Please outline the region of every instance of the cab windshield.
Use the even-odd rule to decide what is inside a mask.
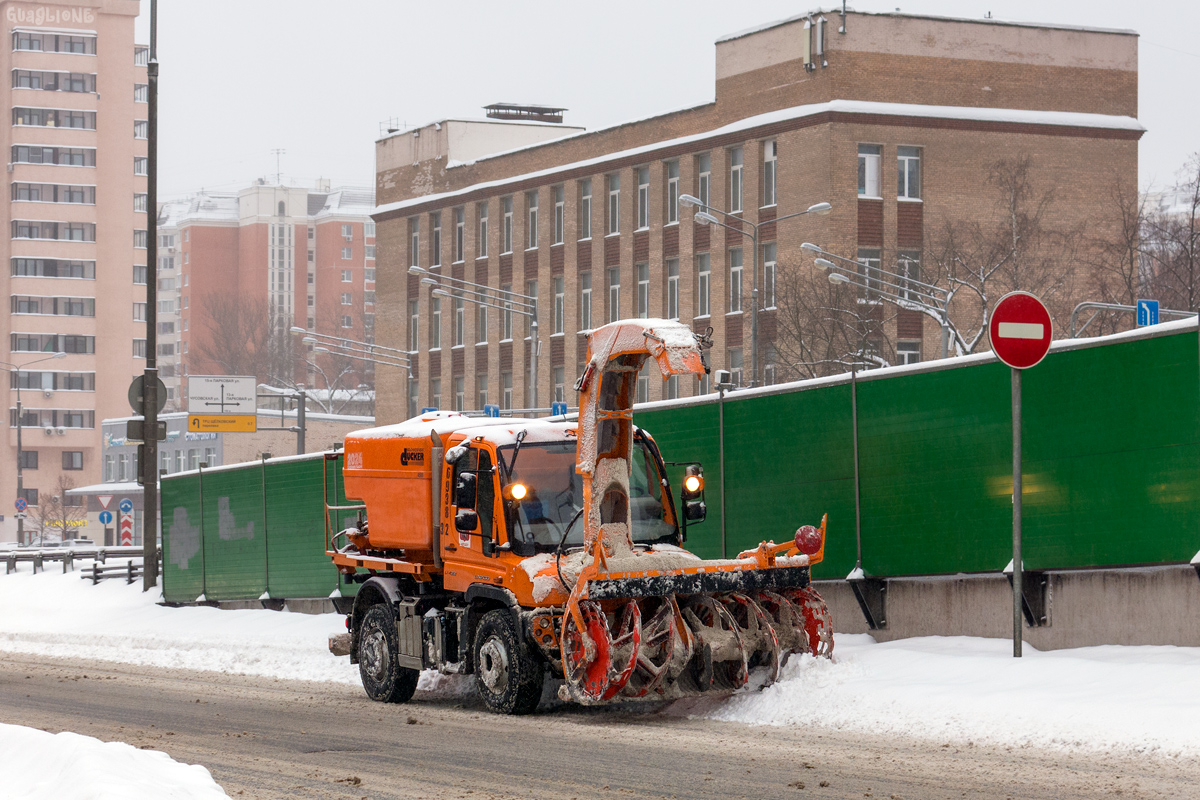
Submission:
[[[584,524],[581,514],[576,518],[583,505],[583,477],[576,472],[576,444],[572,441],[553,443],[523,443],[508,483],[522,483],[529,489],[526,498],[518,503],[513,527],[521,526],[530,534],[540,550],[554,550],[567,532],[564,549],[583,544]],[[630,480],[630,498],[633,542],[645,544],[672,539],[678,534],[675,525],[666,518],[661,480],[654,459],[641,439],[635,439]],[[499,457],[506,466],[512,465],[515,446],[499,447]]]

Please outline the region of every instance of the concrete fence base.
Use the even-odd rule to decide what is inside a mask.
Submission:
[[[1158,567],[1050,572],[1049,625],[1035,628],[1024,625],[1024,640],[1039,651],[1108,644],[1200,646],[1200,580],[1192,566],[1164,566]],[[918,636],[973,636],[1010,639],[1012,635],[1012,590],[1004,574],[886,579],[886,628],[870,631],[849,584],[844,581],[816,581],[815,586],[829,604],[836,633],[871,633],[879,642]]]

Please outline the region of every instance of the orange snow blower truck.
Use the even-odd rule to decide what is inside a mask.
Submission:
[[[710,341],[675,321],[640,319],[614,322],[592,332],[585,371],[576,386],[580,394],[578,421],[472,417],[437,411],[394,425],[362,430],[345,437],[344,494],[362,504],[327,506],[327,553],[347,579],[360,584],[343,636],[331,638],[330,648],[357,663],[367,695],[381,702],[406,702],[416,689],[420,669],[472,674],[486,706],[501,713],[528,713],[537,706],[547,674],[564,680],[559,697],[587,704],[627,698],[668,698],[743,688],[772,682],[789,654],[831,655],[834,640],[827,606],[810,585],[810,566],[823,558],[825,523],[802,526],[782,544],[766,541],[730,560],[703,560],[683,549],[688,529],[706,518],[701,467],[688,464],[678,500],[673,496],[662,457],[652,437],[631,422],[637,376],[647,358],[654,358],[662,375],[707,373],[704,355]],[[337,532],[334,520],[357,511],[356,524]]]

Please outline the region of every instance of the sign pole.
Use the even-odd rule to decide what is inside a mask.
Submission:
[[[159,511],[158,506],[158,372],[156,363],[157,303],[157,119],[158,65],[156,47],[157,0],[150,0],[150,49],[148,63],[148,117],[147,188],[146,335],[146,368],[144,372],[144,460],[139,464],[144,484],[143,513],[143,591],[148,591],[158,584],[158,555],[157,542]]]
[[[1011,368],[1012,395],[1013,455],[1013,573],[1012,577],[1013,597],[1013,655],[1018,658],[1022,656],[1022,609],[1023,587],[1022,536],[1022,436],[1021,369]]]

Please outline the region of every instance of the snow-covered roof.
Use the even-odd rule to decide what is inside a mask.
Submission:
[[[319,219],[326,216],[368,216],[372,211],[375,204],[375,194],[373,189],[357,187],[340,187],[325,195],[323,206],[316,212],[312,212],[310,207],[309,215]]]
[[[751,116],[705,132],[674,138],[514,176],[479,183],[456,190],[410,198],[377,206],[373,211],[375,216],[388,214],[414,207],[450,201],[467,194],[540,178],[548,178],[559,173],[652,154],[657,151],[694,143],[771,124],[803,119],[829,113],[842,114],[863,114],[924,119],[943,119],[1044,126],[1087,128],[1144,132],[1144,127],[1135,117],[1089,113],[998,108],[929,105],[847,100],[834,100],[829,102],[802,105]]]
[[[144,487],[135,481],[127,481],[125,482],[118,482],[104,483],[69,489],[65,494],[73,496],[85,496],[106,494],[117,495],[140,494],[144,491]]]
[[[992,18],[968,18],[903,12],[898,9],[893,12],[865,12],[847,8],[847,13],[859,16],[884,16],[933,20],[937,21],[1062,30],[1111,34],[1138,35],[1136,31],[1129,29],[1114,29],[1038,22],[1014,21]],[[717,44],[733,40],[784,25],[824,15],[840,17],[841,9],[836,7],[825,9],[819,7],[807,12],[754,26],[721,36],[716,40]]]
[[[209,222],[218,221],[236,224],[240,217],[238,193],[201,191],[185,198],[166,201],[161,204],[159,214],[159,225],[163,228],[177,228],[191,222]],[[375,205],[374,189],[366,187],[339,187],[327,192],[310,191],[307,197],[306,215],[310,217],[341,216],[369,216]]]

